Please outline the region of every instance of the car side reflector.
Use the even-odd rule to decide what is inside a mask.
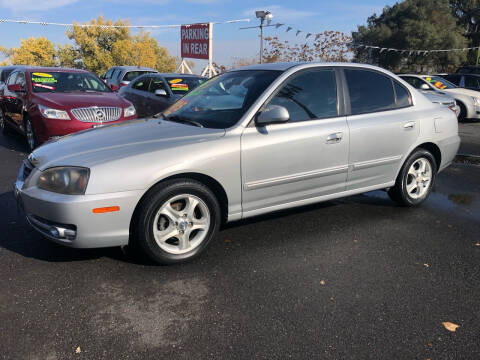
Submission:
[[[108,207],[95,208],[91,211],[96,214],[102,213],[113,212],[119,211],[120,207],[118,206],[112,206]]]

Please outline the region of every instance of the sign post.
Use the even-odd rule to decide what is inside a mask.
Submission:
[[[199,24],[181,25],[181,53],[182,61],[177,69],[177,72],[185,73],[187,71],[191,74],[192,72],[185,59],[188,58],[208,60],[208,64],[202,72],[203,76],[207,75],[209,78],[217,74],[212,63],[212,37],[213,23],[208,23],[206,24]]]

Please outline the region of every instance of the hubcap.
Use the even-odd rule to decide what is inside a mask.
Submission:
[[[31,149],[33,150],[35,142],[34,140],[34,136],[32,126],[30,121],[28,119],[26,122],[26,131],[27,141],[30,148]]]
[[[423,157],[416,160],[411,166],[407,174],[406,185],[406,189],[408,194],[411,198],[416,199],[423,197],[427,193],[429,189],[431,184],[432,174],[432,168],[429,160]]]
[[[172,197],[168,200],[160,207],[155,216],[153,224],[153,232],[155,240],[160,248],[169,253],[174,254],[182,254],[190,251],[199,246],[206,237],[210,224],[210,212],[203,200],[196,196],[189,194],[183,194]]]

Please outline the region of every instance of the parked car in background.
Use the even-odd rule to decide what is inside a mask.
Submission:
[[[480,66],[476,65],[471,65],[469,66],[465,66],[459,67],[456,71],[456,73],[461,74],[480,74]]]
[[[480,75],[472,74],[440,74],[436,75],[439,76],[461,88],[464,88],[477,91],[480,91]]]
[[[439,76],[429,75],[401,74],[400,77],[418,90],[433,91],[443,94],[447,94],[453,97],[460,109],[460,113],[458,117],[459,121],[466,119],[480,119],[480,95],[478,92],[468,89],[460,88]]]
[[[105,124],[137,118],[135,109],[131,103],[109,89],[102,80],[88,71],[75,69],[34,67],[18,66],[9,76],[5,87],[0,90],[0,127],[3,132],[15,130],[26,136],[30,151],[47,140]]]
[[[337,63],[272,63],[237,69],[219,75],[185,96],[155,118],[125,123],[76,134],[38,148],[23,162],[15,186],[15,194],[32,226],[49,239],[70,247],[83,248],[129,245],[139,248],[156,262],[170,264],[192,259],[206,249],[222,223],[280,210],[385,188],[393,200],[405,206],[416,206],[425,201],[433,188],[436,175],[451,163],[459,147],[458,124],[455,114],[445,107],[434,104],[400,78],[381,68],[359,64]]]
[[[127,85],[138,76],[149,73],[157,73],[158,71],[154,69],[145,67],[129,66],[116,66],[111,68],[101,77],[112,90],[117,91],[122,87]]]
[[[132,102],[136,109],[138,117],[142,117],[151,116],[164,110],[176,101],[207,80],[207,78],[195,75],[167,73],[161,74],[148,74],[140,76],[126,86],[119,89],[119,94],[131,102]]]

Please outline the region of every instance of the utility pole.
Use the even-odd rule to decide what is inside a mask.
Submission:
[[[262,64],[263,62],[263,28],[269,26],[275,26],[270,24],[273,17],[273,14],[268,11],[264,10],[260,10],[262,11],[256,11],[255,14],[258,19],[260,19],[260,24],[259,26],[247,27],[239,28],[242,29],[260,28],[260,46],[259,63]],[[267,21],[267,25],[264,24],[265,20]]]

